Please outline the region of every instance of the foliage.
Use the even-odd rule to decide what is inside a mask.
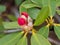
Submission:
[[[55,23],[55,21],[53,17],[55,16],[56,12],[60,15],[60,10],[56,9],[60,6],[60,0],[24,0],[26,1],[19,0],[15,0],[16,7],[17,5],[19,7],[19,11],[20,13],[23,12],[27,12],[29,15],[34,21],[33,26],[36,26],[38,28],[37,26],[39,26],[43,24],[43,23],[47,23],[43,26],[42,25],[40,29],[37,29],[40,31],[38,31],[34,28],[30,31],[25,32],[22,30],[21,32],[17,32],[5,35],[5,36],[0,38],[0,45],[27,45],[28,41],[27,43],[27,36],[31,31],[32,36],[31,34],[31,45],[38,45],[36,44],[41,45],[51,45],[47,38],[48,38],[49,32],[49,28],[50,26],[54,26],[54,30],[58,38],[60,39],[60,24]],[[7,18],[11,20],[13,22],[9,22],[3,21],[3,19],[1,15],[5,10],[6,12],[6,8],[4,4],[4,6],[2,5],[0,5],[0,14],[1,12],[0,17],[0,31],[3,31],[1,30],[5,31],[9,29],[9,30],[12,29],[20,28],[20,27],[17,22],[17,18],[13,15],[7,15]],[[1,33],[1,35],[2,35],[2,34]]]
[[[0,13],[4,12],[6,10],[6,6],[2,5],[0,5]]]

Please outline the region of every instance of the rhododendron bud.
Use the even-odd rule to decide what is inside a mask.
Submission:
[[[23,12],[22,12],[20,17],[18,19],[18,23],[24,31],[28,31],[32,29],[33,27],[33,25],[32,20],[28,14],[29,13]]]
[[[25,25],[26,24],[26,20],[24,18],[20,18],[19,16],[18,20],[18,24],[21,25]]]
[[[28,17],[28,13],[26,12],[22,12],[21,15],[24,15],[27,19]]]

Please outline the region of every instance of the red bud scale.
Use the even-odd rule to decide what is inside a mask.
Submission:
[[[24,12],[22,12],[21,15],[24,15],[27,19],[28,17],[28,13]]]
[[[19,16],[18,21],[18,23],[21,27],[21,25],[25,25],[26,24],[26,20],[24,18],[20,18]]]
[[[29,24],[28,23],[28,21],[26,19],[28,18],[28,14],[26,12],[22,12],[21,15],[22,16],[23,14],[26,18],[25,20],[23,17],[19,17],[18,19],[18,23],[20,26],[25,25]]]

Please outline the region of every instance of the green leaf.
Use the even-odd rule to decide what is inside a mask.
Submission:
[[[28,3],[28,1],[24,1],[21,5],[23,7],[27,9],[34,7],[39,7],[37,5],[31,2]]]
[[[15,33],[9,34],[4,37],[0,39],[0,45],[15,45],[19,39],[20,37],[21,39],[21,35],[24,33],[20,32],[22,33],[18,32],[20,33]]]
[[[3,20],[1,16],[0,19],[0,30],[4,30],[3,23],[2,25]]]
[[[30,3],[22,5],[22,6],[26,8],[26,9],[34,7],[37,7],[37,5],[31,3],[29,4]]]
[[[36,4],[41,5],[41,7],[49,6],[50,16],[54,16],[56,11],[56,0],[30,0]],[[60,2],[60,1],[59,0],[59,2]]]
[[[51,45],[48,40],[43,37],[43,36],[36,33],[33,33],[31,39],[31,45]]]
[[[26,2],[23,2],[19,8],[20,13],[23,12],[29,12],[30,11],[31,13],[32,8],[34,8],[33,11],[34,11],[38,10],[39,9],[33,7],[39,7],[37,5],[31,2],[28,3],[28,1],[24,1]],[[31,15],[30,12],[29,14]],[[36,12],[35,15],[37,14]],[[31,7],[31,11],[30,9]],[[37,11],[37,12],[38,12],[39,11]],[[33,13],[34,15],[34,12]],[[36,10],[35,10],[35,9],[36,9]]]
[[[18,45],[27,45],[27,40],[26,36],[23,36],[19,41],[17,44]]]
[[[60,15],[60,10],[57,10],[58,15]]]
[[[49,0],[48,3],[50,14],[50,16],[54,16],[56,12],[56,0]],[[46,0],[44,0],[44,1],[45,1]]]
[[[54,30],[58,38],[60,39],[60,26],[54,26]]]
[[[21,6],[19,8],[20,13],[23,12],[27,12],[27,9]]]
[[[13,21],[17,21],[17,18],[13,15],[7,15],[8,18]]]
[[[38,15],[35,21],[34,26],[37,26],[41,24],[45,21],[49,14],[49,7],[45,6],[47,7],[43,7],[37,15]]]
[[[50,16],[54,16],[56,12],[56,0],[42,0],[43,4],[43,6],[47,6],[45,5],[49,6]]]
[[[6,6],[2,5],[0,5],[0,13],[4,12],[6,10]]]
[[[40,10],[37,8],[30,8],[29,10],[28,8],[28,13],[32,19],[36,19],[37,15],[38,14]]]
[[[24,0],[15,0],[16,5],[19,6],[22,2]]]
[[[2,33],[0,33],[0,38],[4,37],[6,34]]]
[[[42,7],[42,3],[41,0],[31,0],[31,1],[40,7]]]
[[[32,1],[30,0],[24,0],[28,2],[28,3],[32,3]]]
[[[46,38],[48,38],[49,32],[49,27],[45,26],[41,28],[40,28],[38,32],[36,33],[38,33]]]
[[[3,25],[5,29],[9,29],[20,28],[20,27],[17,22],[3,22]]]
[[[26,2],[23,2],[21,6],[22,6],[27,9],[29,8],[36,7],[37,7],[37,5],[33,3],[30,2],[29,4],[28,1],[24,1]]]
[[[56,0],[57,7],[60,6],[60,0]]]

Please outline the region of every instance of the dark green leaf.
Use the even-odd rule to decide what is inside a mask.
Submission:
[[[7,16],[10,20],[14,21],[17,21],[17,18],[13,15],[9,15]]]
[[[30,8],[35,7],[39,7],[35,4],[30,2],[29,4],[28,1],[26,1],[22,3],[21,6],[27,9]]]
[[[0,45],[15,45],[19,39],[20,37],[21,39],[21,35],[24,33],[20,32],[22,33],[15,33],[9,34],[4,37],[0,39]]]
[[[39,13],[36,15],[38,15],[35,21],[34,26],[37,26],[41,24],[45,21],[49,14],[49,7],[45,6],[47,7],[43,7]]]
[[[0,30],[4,30],[3,23],[2,25],[3,20],[1,16],[0,19]]]
[[[60,26],[54,26],[54,30],[58,38],[60,39]]]
[[[22,2],[24,0],[15,0],[16,5],[19,6]]]
[[[28,3],[32,3],[31,0],[24,0],[27,1]]]
[[[5,29],[9,29],[20,28],[20,27],[17,22],[3,22],[3,25]]]
[[[2,33],[0,33],[0,38],[4,37],[6,34]]]
[[[38,33],[46,38],[48,38],[49,32],[49,27],[45,26],[41,28],[40,28],[38,32],[36,33]]]
[[[31,3],[32,4],[27,4],[21,5],[27,9],[29,8],[36,7],[36,5]]]
[[[27,40],[26,36],[23,36],[19,41],[17,44],[18,45],[27,45]]]
[[[51,45],[47,39],[46,39],[41,35],[34,33],[33,32],[31,39],[31,45]]]
[[[20,13],[23,12],[27,12],[27,9],[21,6],[19,8]]]
[[[21,12],[28,12],[31,15],[32,12],[33,12],[33,14],[32,14],[33,16],[32,17],[33,17],[33,19],[37,17],[35,15],[37,15],[37,13],[34,12],[37,10],[37,12],[40,11],[36,8],[33,9],[33,7],[39,7],[31,2],[28,3],[28,1],[26,1],[22,3],[19,9],[20,9],[20,14]],[[33,11],[31,12],[31,10]],[[34,15],[35,17],[33,17]],[[34,13],[35,13],[35,14]]]
[[[48,6],[49,6],[50,16],[54,16],[56,11],[56,0],[30,0],[36,4],[41,5],[43,6],[41,7]],[[60,2],[60,1],[59,0],[59,2]]]
[[[32,19],[36,19],[37,15],[38,14],[40,10],[36,8],[32,8],[28,9],[28,12],[29,14]]]
[[[31,1],[40,7],[42,7],[42,1],[40,0],[31,0]]]
[[[4,12],[6,10],[6,6],[2,5],[0,5],[0,13]]]

